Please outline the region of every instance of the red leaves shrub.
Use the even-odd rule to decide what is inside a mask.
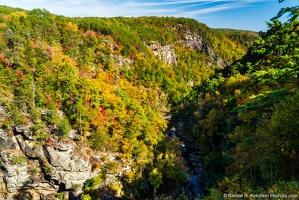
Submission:
[[[22,71],[18,70],[17,71],[17,76],[18,76],[25,79],[26,77],[26,76]]]

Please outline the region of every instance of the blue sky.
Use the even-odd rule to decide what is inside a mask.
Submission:
[[[228,28],[248,30],[259,31],[266,31],[267,29],[266,21],[268,21],[274,16],[275,16],[282,7],[293,6],[298,5],[299,0],[287,0],[282,3],[278,3],[278,0],[158,0],[76,0],[0,0],[0,4],[9,6],[22,8],[30,10],[34,8],[38,8],[45,9],[53,13],[71,17],[76,16],[82,17],[89,16],[109,17],[118,16],[127,16],[131,17],[144,16],[165,16],[186,17],[193,18],[208,25],[209,27],[216,28]]]

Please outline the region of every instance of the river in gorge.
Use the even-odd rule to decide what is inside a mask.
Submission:
[[[181,142],[181,146],[182,156],[184,160],[185,160],[187,164],[187,168],[185,172],[187,179],[185,183],[186,185],[186,194],[190,200],[191,200],[195,199],[199,197],[203,198],[205,193],[205,189],[207,184],[206,172],[205,172],[202,164],[203,160],[203,156],[201,151],[199,149],[194,143],[192,139],[185,134],[184,133],[182,128],[183,124],[179,122],[175,129],[174,126],[171,130],[170,128],[170,133],[171,137],[177,137],[179,138]]]
[[[191,198],[189,199],[194,199],[197,197],[204,197],[204,193],[203,178],[204,173],[203,171],[201,172],[202,169],[198,168],[198,162],[201,160],[194,160],[194,154],[191,153],[193,152],[182,152],[183,154],[183,156],[187,163],[187,169],[185,173],[187,178],[187,187],[189,191],[190,191],[188,195]]]

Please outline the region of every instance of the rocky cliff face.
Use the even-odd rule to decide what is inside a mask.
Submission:
[[[214,50],[209,46],[207,44],[203,39],[203,38],[196,34],[189,32],[191,31],[187,31],[183,33],[183,39],[179,41],[186,48],[190,48],[199,52],[203,51],[210,57],[211,61],[212,62],[216,62],[217,66],[220,68],[222,68],[229,65],[229,63],[228,63],[217,56]],[[161,44],[155,41],[152,41],[150,45],[146,46],[151,49],[155,56],[157,56],[160,60],[169,65],[176,66],[177,64],[177,56],[174,50],[173,45],[167,44]]]
[[[177,57],[174,50],[172,45],[163,45],[157,42],[153,41],[152,41],[150,45],[147,46],[151,49],[155,56],[156,56],[165,63],[169,65],[177,65]]]
[[[1,150],[0,157],[0,199],[5,199],[9,200],[21,198],[22,199],[35,199],[33,200],[43,199],[47,200],[54,199],[58,199],[57,194],[62,193],[65,199],[77,199],[82,191],[83,184],[86,180],[99,175],[101,169],[94,166],[105,166],[105,164],[114,160],[118,156],[107,153],[93,154],[89,149],[81,146],[75,142],[70,140],[65,140],[62,142],[57,142],[53,139],[49,138],[46,143],[40,143],[29,138],[30,132],[30,127],[25,126],[21,127],[14,127],[13,130],[8,129],[6,130],[0,129],[0,146]],[[113,184],[116,180],[118,174],[131,168],[119,168],[115,173],[111,172],[103,185]]]
[[[216,62],[218,67],[221,68],[222,68],[229,65],[230,64],[218,57],[212,47],[211,47],[205,42],[203,38],[196,34],[189,31],[185,31],[183,35],[184,35],[183,40],[180,40],[180,41],[184,46],[184,47],[193,49],[197,51],[204,51],[211,59],[211,61]]]

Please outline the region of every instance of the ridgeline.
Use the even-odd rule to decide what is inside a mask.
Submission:
[[[278,21],[280,15],[269,23],[269,32],[259,34],[253,32],[224,29],[212,29],[192,19],[168,17],[110,18],[71,18],[52,14],[45,10],[36,9],[29,11],[0,5],[0,149],[0,199],[107,199],[111,198],[130,199],[175,199],[194,198],[192,189],[186,187],[188,162],[182,156],[182,138],[189,138],[196,149],[201,152],[201,159],[205,173],[205,198],[216,199],[221,198],[223,193],[279,193],[298,194],[298,144],[297,140],[298,86],[297,76],[298,56],[298,8],[283,10],[292,14],[289,21],[282,23]],[[172,127],[180,130],[181,138],[168,135]]]

